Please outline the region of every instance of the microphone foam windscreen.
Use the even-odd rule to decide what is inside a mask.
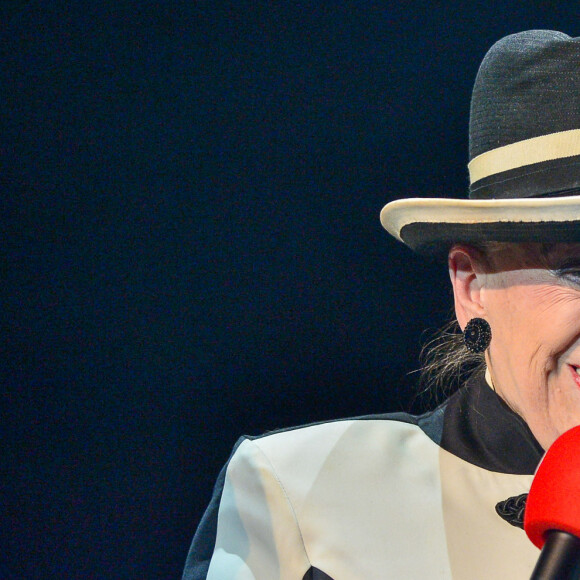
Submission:
[[[524,528],[529,538],[539,549],[543,548],[546,532],[550,530],[558,530],[568,532],[580,538],[580,425],[564,433],[554,442],[545,455],[538,468],[533,480],[526,504],[524,519]]]

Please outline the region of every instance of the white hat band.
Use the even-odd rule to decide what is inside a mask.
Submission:
[[[563,158],[580,155],[580,129],[574,129],[531,138],[488,151],[474,158],[468,165],[471,184],[487,177],[527,165]]]

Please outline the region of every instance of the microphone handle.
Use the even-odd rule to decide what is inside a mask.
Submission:
[[[580,538],[566,532],[558,530],[551,530],[546,533],[546,539],[535,567],[530,580],[580,580]]]

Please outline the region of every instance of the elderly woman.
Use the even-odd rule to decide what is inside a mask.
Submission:
[[[530,31],[506,37],[493,46],[482,63],[474,86],[470,124],[470,199],[409,199],[392,202],[383,209],[380,219],[387,230],[418,253],[447,253],[457,321],[463,334],[445,334],[427,366],[439,382],[456,391],[437,409],[417,417],[401,413],[322,423],[241,439],[219,478],[213,498],[197,532],[184,570],[185,579],[403,579],[412,578],[511,579],[528,578],[540,553],[520,527],[524,499],[542,455],[559,435],[580,423],[580,55],[580,40],[553,31]]]

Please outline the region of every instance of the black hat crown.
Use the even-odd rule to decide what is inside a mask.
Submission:
[[[472,177],[469,198],[476,199],[535,197],[549,195],[568,195],[576,193],[580,188],[580,38],[573,38],[561,32],[542,30],[532,30],[508,36],[494,44],[483,60],[476,78],[472,97],[470,121],[470,172]]]

